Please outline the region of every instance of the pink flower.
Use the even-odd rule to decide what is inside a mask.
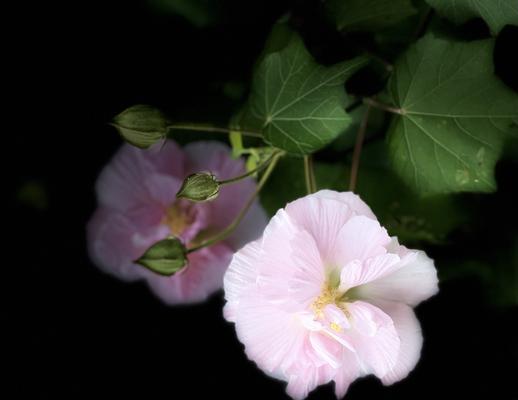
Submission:
[[[147,150],[141,150],[125,144],[100,174],[96,186],[99,207],[88,224],[87,234],[90,257],[101,269],[126,281],[145,279],[153,292],[165,302],[171,304],[202,301],[222,286],[223,275],[235,250],[259,236],[267,222],[265,213],[256,201],[233,235],[225,241],[189,254],[187,267],[171,277],[160,276],[134,263],[152,244],[170,235],[178,236],[185,244],[192,244],[218,232],[231,223],[255,189],[255,182],[251,179],[222,187],[218,199],[207,203],[192,203],[185,200],[177,200],[175,196],[185,177],[193,172],[210,171],[220,179],[227,179],[242,174],[244,167],[242,160],[231,159],[229,147],[218,142],[198,142],[187,145],[182,151],[173,141],[168,140],[163,148],[161,143]]]
[[[387,385],[405,378],[419,360],[422,343],[421,329],[412,308],[438,291],[436,271],[432,261],[421,251],[407,249],[381,227],[369,207],[355,194],[323,190],[290,203],[273,217],[260,239],[250,243],[235,254],[224,278],[224,286],[227,303],[224,310],[226,319],[235,323],[238,339],[244,343],[247,356],[269,375],[288,382],[287,393],[295,399],[302,399],[318,385],[334,381],[336,397],[343,398],[352,380],[373,373]]]

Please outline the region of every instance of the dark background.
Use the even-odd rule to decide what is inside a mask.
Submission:
[[[343,38],[322,21],[318,1],[226,1],[218,23],[200,29],[181,18],[149,7],[146,2],[106,1],[47,5],[18,10],[24,21],[13,34],[20,40],[9,44],[15,60],[12,82],[17,87],[11,99],[17,129],[11,135],[18,155],[8,168],[10,216],[15,216],[14,232],[16,261],[3,266],[7,269],[19,268],[23,278],[4,282],[7,288],[16,288],[15,307],[7,307],[7,330],[14,333],[14,348],[9,341],[5,352],[14,350],[15,356],[10,366],[17,398],[118,398],[138,396],[151,399],[174,398],[286,398],[283,384],[264,376],[246,357],[232,327],[222,319],[222,293],[218,293],[208,302],[197,306],[168,308],[152,296],[143,283],[125,284],[98,271],[88,259],[85,246],[85,224],[95,208],[93,186],[98,173],[122,141],[106,122],[129,105],[144,103],[156,105],[186,119],[224,123],[240,100],[225,95],[229,83],[248,83],[253,65],[275,20],[291,9],[297,24],[313,54],[322,62],[339,61],[345,53]],[[487,398],[518,399],[517,307],[494,304],[484,283],[474,275],[442,282],[440,293],[416,309],[426,337],[422,357],[415,371],[405,380],[386,389],[374,378],[359,379],[349,390],[347,399]],[[500,189],[496,194],[472,196],[481,211],[472,223],[484,234],[453,233],[452,245],[426,249],[439,265],[456,261],[473,252],[495,251],[504,237],[513,245],[518,198],[514,191],[518,169],[514,161],[501,162],[496,170]],[[510,54],[516,53],[516,30],[506,29],[497,40],[497,70],[507,84],[516,88],[515,67]],[[331,385],[315,390],[309,398],[334,398]],[[483,23],[475,21],[463,29],[475,36],[485,34]],[[516,279],[516,264],[507,279]]]

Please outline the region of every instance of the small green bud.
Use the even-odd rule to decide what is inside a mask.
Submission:
[[[125,110],[114,118],[112,125],[116,127],[120,135],[129,143],[137,147],[145,149],[149,147],[158,141],[166,137],[168,121],[161,111],[146,105],[135,105]]]
[[[177,198],[184,198],[196,202],[203,202],[213,200],[218,196],[220,184],[214,175],[209,172],[200,172],[188,176],[184,181],[180,189],[176,195]]]
[[[181,241],[174,237],[169,237],[158,242],[151,246],[135,263],[143,266],[160,275],[169,276],[173,275],[187,265],[187,252],[185,247]]]

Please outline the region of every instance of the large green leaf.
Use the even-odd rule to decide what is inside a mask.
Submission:
[[[347,96],[344,89],[344,82],[356,71],[367,63],[367,58],[360,57],[328,67],[317,64],[308,52],[298,35],[293,34],[282,49],[265,54],[255,71],[253,81],[251,94],[247,105],[233,126],[246,127],[261,130],[267,143],[297,155],[309,154],[323,148],[347,128],[351,119],[344,109],[347,102]]]
[[[416,13],[417,11],[412,4],[411,0],[329,0],[326,5],[329,15],[335,22],[339,30],[358,31],[366,31],[373,32],[395,24]]]
[[[460,24],[465,22],[472,18],[479,17],[483,18],[490,28],[492,33],[496,35],[506,24],[518,25],[518,1],[514,0],[426,0],[429,4],[437,10],[439,14],[449,19],[455,23]]]
[[[516,131],[518,119],[518,96],[497,79],[493,72],[492,56],[494,40],[486,40],[467,43],[451,42],[427,36],[406,52],[396,64],[395,71],[388,84],[388,91],[394,106],[401,109],[401,114],[395,118],[389,130],[390,153],[394,166],[404,180],[421,194],[457,192],[490,192],[496,189],[493,171],[506,136]]]

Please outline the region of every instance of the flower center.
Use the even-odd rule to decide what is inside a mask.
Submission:
[[[346,308],[346,304],[349,299],[350,298],[338,290],[339,289],[329,284],[325,283],[321,293],[313,302],[310,307],[314,314],[319,318],[324,318],[324,310],[326,306],[330,305],[334,305],[337,307],[347,316],[349,313]]]
[[[187,204],[182,200],[176,200],[167,208],[166,213],[162,221],[162,224],[167,225],[171,232],[171,234],[178,237],[194,222],[195,218],[195,214],[192,209],[192,205],[188,203]]]

